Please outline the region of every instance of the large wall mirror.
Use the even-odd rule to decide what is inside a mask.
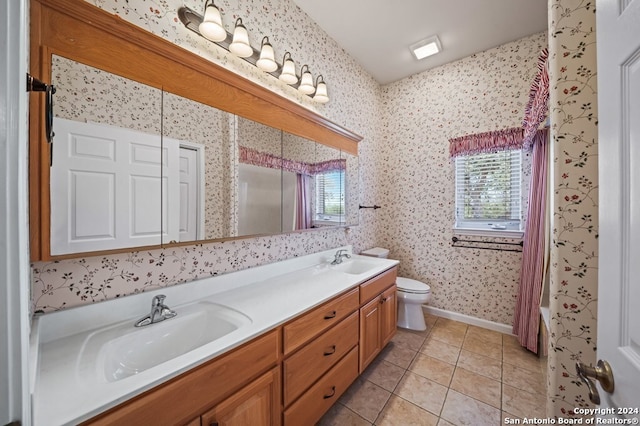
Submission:
[[[49,168],[49,149],[43,136],[42,101],[32,101],[30,120],[32,260],[42,260],[161,246],[358,224],[358,180],[357,135],[297,105],[82,1],[70,8],[57,0],[34,0],[32,8],[32,73],[55,85],[53,163]]]

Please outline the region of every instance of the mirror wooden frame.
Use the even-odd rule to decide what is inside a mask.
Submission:
[[[33,0],[30,5],[30,74],[48,84],[51,83],[51,56],[56,54],[196,101],[341,150],[354,155],[358,153],[358,144],[362,137],[308,109],[164,39],[148,32],[122,19],[84,1],[72,0]],[[50,260],[136,251],[160,247],[164,245],[55,256],[50,255],[49,150],[45,137],[44,102],[43,96],[32,96],[30,100],[29,135],[30,245],[32,261]],[[176,245],[192,245],[192,243],[176,243]]]

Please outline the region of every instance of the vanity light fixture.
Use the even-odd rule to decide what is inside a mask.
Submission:
[[[301,79],[300,84],[298,88],[299,91],[305,94],[311,94],[315,92],[315,88],[313,84],[313,77],[309,69],[308,65],[305,64],[301,69]]]
[[[295,64],[291,57],[290,52],[285,52],[283,59],[283,63],[282,70],[279,77],[280,80],[290,85],[296,84],[298,82],[298,78],[295,72]]]
[[[316,85],[315,94],[313,98],[316,102],[323,103],[328,103],[329,99],[327,91],[327,87],[325,83],[322,75],[319,75],[316,79]]]
[[[274,50],[272,46],[269,42],[268,36],[264,36],[261,45],[260,58],[256,61],[256,66],[266,72],[271,72],[275,71],[278,67],[278,65],[275,61],[275,57]]]
[[[303,65],[300,76],[296,74],[296,66],[289,51],[285,53],[281,65],[275,60],[275,51],[267,36],[263,37],[259,51],[254,49],[249,42],[249,34],[240,17],[236,19],[233,34],[229,33],[222,24],[222,17],[220,11],[215,5],[213,0],[205,0],[204,16],[185,6],[178,8],[178,17],[187,29],[213,42],[217,45],[261,69],[265,72],[300,91],[319,103],[325,103],[329,101],[327,93],[327,86],[322,75],[317,76],[316,85],[308,65]]]
[[[250,46],[249,41],[248,33],[246,28],[243,24],[241,18],[237,18],[234,29],[232,42],[229,46],[229,51],[242,58],[246,58],[254,54],[253,48]]]
[[[204,17],[198,28],[203,37],[207,38],[209,40],[216,42],[224,41],[227,37],[227,33],[222,25],[222,21],[220,11],[215,5],[213,0],[207,0],[205,3],[205,8]]]
[[[418,60],[420,60],[438,53],[442,50],[441,44],[439,38],[435,35],[417,42],[413,44],[409,47],[414,57]]]

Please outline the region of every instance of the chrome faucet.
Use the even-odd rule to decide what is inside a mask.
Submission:
[[[153,297],[152,302],[151,310],[150,314],[142,318],[135,323],[135,327],[140,327],[152,324],[163,321],[163,320],[175,317],[177,313],[164,304],[165,295],[158,295]]]
[[[341,249],[336,252],[334,260],[330,263],[333,265],[341,264],[343,260],[343,258],[351,258],[351,254],[350,256],[345,249]]]

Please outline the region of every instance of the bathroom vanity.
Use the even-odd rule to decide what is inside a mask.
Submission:
[[[34,424],[97,424],[292,425],[313,424],[323,415],[391,339],[396,329],[395,285],[397,261],[353,255],[339,264],[331,265],[336,249],[145,293],[36,317],[33,336]],[[134,327],[135,322],[148,313],[150,302],[159,292],[166,295],[165,303],[177,313],[176,317],[143,327]]]

